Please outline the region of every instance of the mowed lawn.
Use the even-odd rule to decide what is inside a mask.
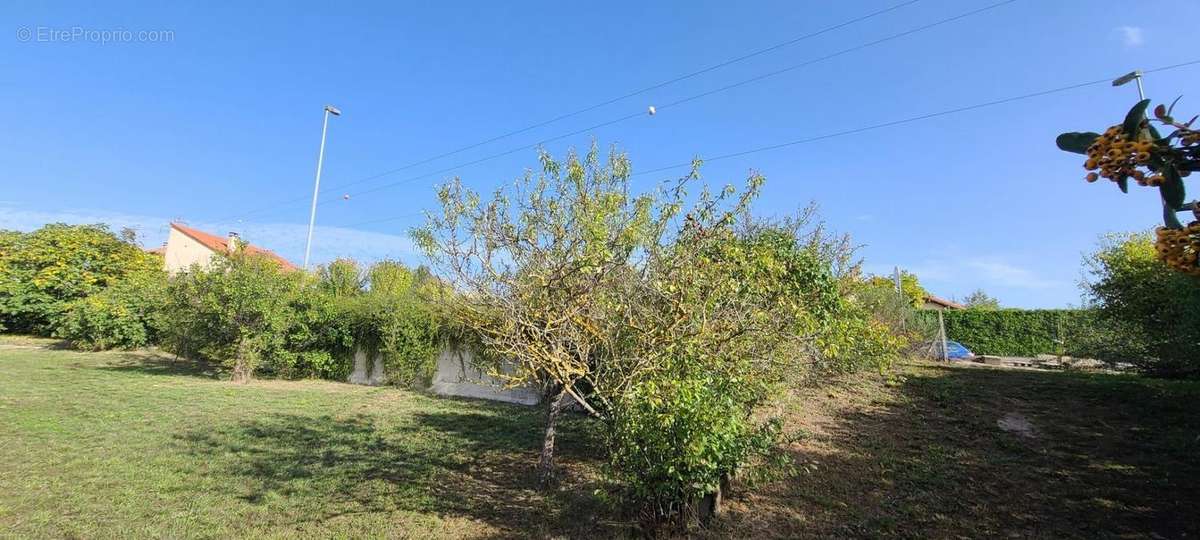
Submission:
[[[604,527],[589,516],[601,516],[588,484],[595,456],[579,437],[578,419],[569,420],[561,440],[567,479],[562,490],[541,494],[532,478],[541,436],[538,409],[476,401],[438,398],[391,388],[373,388],[321,381],[260,381],[242,385],[220,380],[204,366],[146,353],[88,353],[15,347],[0,340],[0,537],[361,537],[480,537],[581,534]]]
[[[532,474],[540,439],[540,411],[525,407],[441,398],[390,388],[369,388],[322,381],[261,381],[239,385],[222,380],[206,366],[144,352],[83,353],[42,348],[47,342],[0,339],[0,537],[602,537],[632,535],[631,519],[593,494],[602,486],[602,461],[584,418],[570,418],[559,440],[564,481],[557,490],[538,491]],[[918,363],[901,366],[895,377],[855,376],[797,393],[789,409],[789,425],[805,434],[791,449],[800,468],[797,476],[732,496],[726,516],[701,536],[720,537],[1193,538],[1200,534],[1200,384],[1124,376],[989,370]],[[1000,429],[1000,421],[1029,424],[1024,434]]]

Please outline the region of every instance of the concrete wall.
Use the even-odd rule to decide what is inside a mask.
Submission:
[[[541,393],[535,388],[528,387],[506,388],[503,382],[487,373],[475,364],[473,353],[468,349],[456,344],[447,344],[438,354],[435,372],[432,378],[430,389],[440,395],[475,398],[527,405],[537,405],[541,399]],[[371,359],[363,350],[357,350],[354,357],[355,367],[347,381],[355,384],[378,385],[386,382],[382,356],[377,354]],[[511,373],[515,366],[510,366],[507,371]]]
[[[355,353],[354,358],[354,369],[352,373],[348,378],[348,382],[356,384],[371,385],[373,386],[383,384],[386,380],[382,355],[380,353],[376,353],[373,358],[368,358],[368,354],[359,348]]]
[[[169,233],[166,249],[164,255],[164,262],[165,268],[169,274],[175,274],[188,269],[195,263],[206,269],[211,263],[214,253],[211,249],[171,226]]]
[[[528,387],[505,388],[504,383],[480,369],[474,362],[474,355],[470,350],[455,344],[450,344],[443,348],[438,356],[436,369],[430,389],[441,395],[468,397],[528,405],[535,405],[541,401],[541,394],[537,389]],[[504,371],[510,373],[515,370],[515,366],[509,366]]]

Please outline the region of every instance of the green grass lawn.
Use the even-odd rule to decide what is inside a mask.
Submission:
[[[552,492],[537,491],[532,474],[540,441],[539,410],[516,406],[439,398],[391,388],[371,388],[321,381],[260,381],[242,385],[223,381],[205,366],[149,353],[83,353],[42,348],[47,342],[0,338],[0,537],[477,537],[618,536],[630,534],[629,521],[592,495],[600,485],[600,458],[581,418],[569,419],[560,440],[564,482]],[[726,515],[704,534],[714,537],[900,537],[1176,538],[1200,536],[1200,384],[1149,380],[1127,376],[988,370],[911,364],[887,385],[877,376],[850,377],[794,396],[788,423],[807,435],[791,449],[801,467],[798,476],[733,496]],[[1032,424],[1031,436],[1002,431],[996,421],[1013,413]]]
[[[202,366],[144,353],[87,353],[19,348],[1,342],[0,369],[0,537],[253,537],[336,536],[492,537],[582,533],[605,525],[591,520],[605,512],[595,509],[588,484],[592,467],[580,430],[569,421],[561,441],[568,477],[562,489],[543,495],[531,480],[540,438],[537,409],[474,401],[442,399],[390,388],[372,388],[318,381],[263,381],[240,385],[220,380]]]

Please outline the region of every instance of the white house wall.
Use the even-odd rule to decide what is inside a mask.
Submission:
[[[169,233],[166,249],[164,255],[164,266],[169,274],[175,274],[188,269],[194,264],[206,268],[211,264],[214,253],[211,249],[171,226]]]

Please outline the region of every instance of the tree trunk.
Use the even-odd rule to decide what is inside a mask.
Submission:
[[[562,403],[565,393],[561,388],[547,394],[547,400],[548,404],[546,426],[538,468],[539,482],[543,488],[552,485],[555,479],[554,452],[556,424],[562,409]]]
[[[236,354],[238,354],[233,368],[232,381],[243,383],[248,382],[252,377],[252,370],[249,366],[247,358],[249,348],[245,341],[239,341]]]

